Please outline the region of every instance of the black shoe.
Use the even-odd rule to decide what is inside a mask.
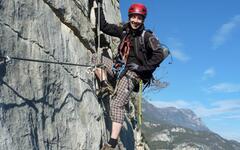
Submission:
[[[110,144],[106,143],[104,143],[103,148],[102,146],[101,150],[114,150],[114,148],[112,148]]]

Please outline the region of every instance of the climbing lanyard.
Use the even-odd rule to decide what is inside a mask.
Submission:
[[[100,5],[101,5],[99,1],[98,3],[98,7],[97,5],[98,9],[97,23],[97,37],[98,41],[97,50],[98,58],[101,58],[99,57],[100,55]],[[99,62],[100,61],[96,62],[99,63]]]
[[[100,15],[101,15],[100,13],[101,5],[100,1],[97,1],[98,12],[97,19],[97,45],[98,43],[97,48],[97,64],[102,63],[103,61],[103,57],[101,53],[100,52],[100,48],[101,44],[100,41],[101,43],[100,36]],[[103,131],[104,136],[102,136],[106,138],[104,139],[103,139],[105,143],[108,139],[108,135],[106,129],[105,132]],[[94,82],[95,88],[95,93],[96,91],[96,84],[97,80],[95,78]],[[103,71],[101,68],[100,73],[101,78],[103,75]],[[102,128],[104,128],[104,125],[105,123],[103,118],[102,123]],[[102,100],[101,101],[102,106],[104,106],[104,104]],[[103,95],[102,94],[101,99],[103,99]],[[96,65],[95,70],[97,67]],[[99,59],[100,57],[100,61]],[[95,77],[94,75],[93,77]]]
[[[97,8],[98,14],[96,20],[97,18],[97,51],[96,49],[97,56],[97,60],[95,64],[97,64],[101,62],[102,62],[102,57],[100,57],[101,53],[100,55],[100,5],[101,5],[99,1],[97,1]],[[94,83],[94,87],[95,93],[97,88],[96,86],[97,82],[96,77],[95,79],[93,78]],[[102,77],[103,72],[104,71],[100,70],[100,76]],[[101,58],[101,60],[98,59]],[[95,77],[94,75],[93,77]]]
[[[139,97],[138,104],[138,121],[139,129],[141,127],[142,123],[142,117],[143,119],[142,112],[142,94],[143,86],[143,82],[144,81],[140,80],[139,87],[139,95],[138,99]]]
[[[112,70],[115,75],[117,79],[117,80],[121,79],[121,77],[125,75],[127,71],[126,64],[127,63],[130,50],[130,46],[131,46],[129,37],[127,34],[123,39],[121,43],[120,42],[119,50],[119,54],[116,59],[114,64],[112,66]]]
[[[119,52],[121,56],[121,59],[126,62],[127,62],[130,50],[130,46],[131,46],[130,42],[130,38],[127,34],[123,39],[119,47]]]

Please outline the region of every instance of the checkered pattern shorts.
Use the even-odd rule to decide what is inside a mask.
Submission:
[[[136,73],[128,70],[126,74],[120,79],[116,88],[118,88],[115,90],[117,90],[113,98],[110,102],[110,114],[112,122],[116,122],[122,124],[123,124],[124,118],[125,109],[125,105],[128,104],[129,100],[129,97],[134,88],[137,83],[133,83],[132,79],[133,79],[137,82],[141,81],[140,80]],[[103,58],[102,60],[106,67],[106,69],[109,75],[113,76],[112,68],[113,62],[112,60],[108,58],[103,56]]]

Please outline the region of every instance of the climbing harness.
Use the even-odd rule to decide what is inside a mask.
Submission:
[[[119,61],[117,62],[112,65],[112,69],[113,73],[116,77],[117,80],[121,79],[121,78],[126,72],[127,71],[125,63],[121,61]]]

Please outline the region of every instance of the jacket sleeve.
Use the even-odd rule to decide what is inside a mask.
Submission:
[[[103,11],[102,7],[101,6],[100,13],[100,30],[104,33],[109,35],[112,36],[116,37],[121,38],[123,31],[123,27],[119,26],[115,24],[110,24],[106,21]],[[97,19],[97,7],[95,10],[96,17]]]
[[[147,64],[143,66],[140,66],[140,70],[143,71],[151,71],[156,69],[164,59],[163,49],[162,49],[159,41],[155,36],[151,34],[151,35],[147,37],[145,45],[146,45],[146,50],[151,53],[149,58],[147,58]]]

